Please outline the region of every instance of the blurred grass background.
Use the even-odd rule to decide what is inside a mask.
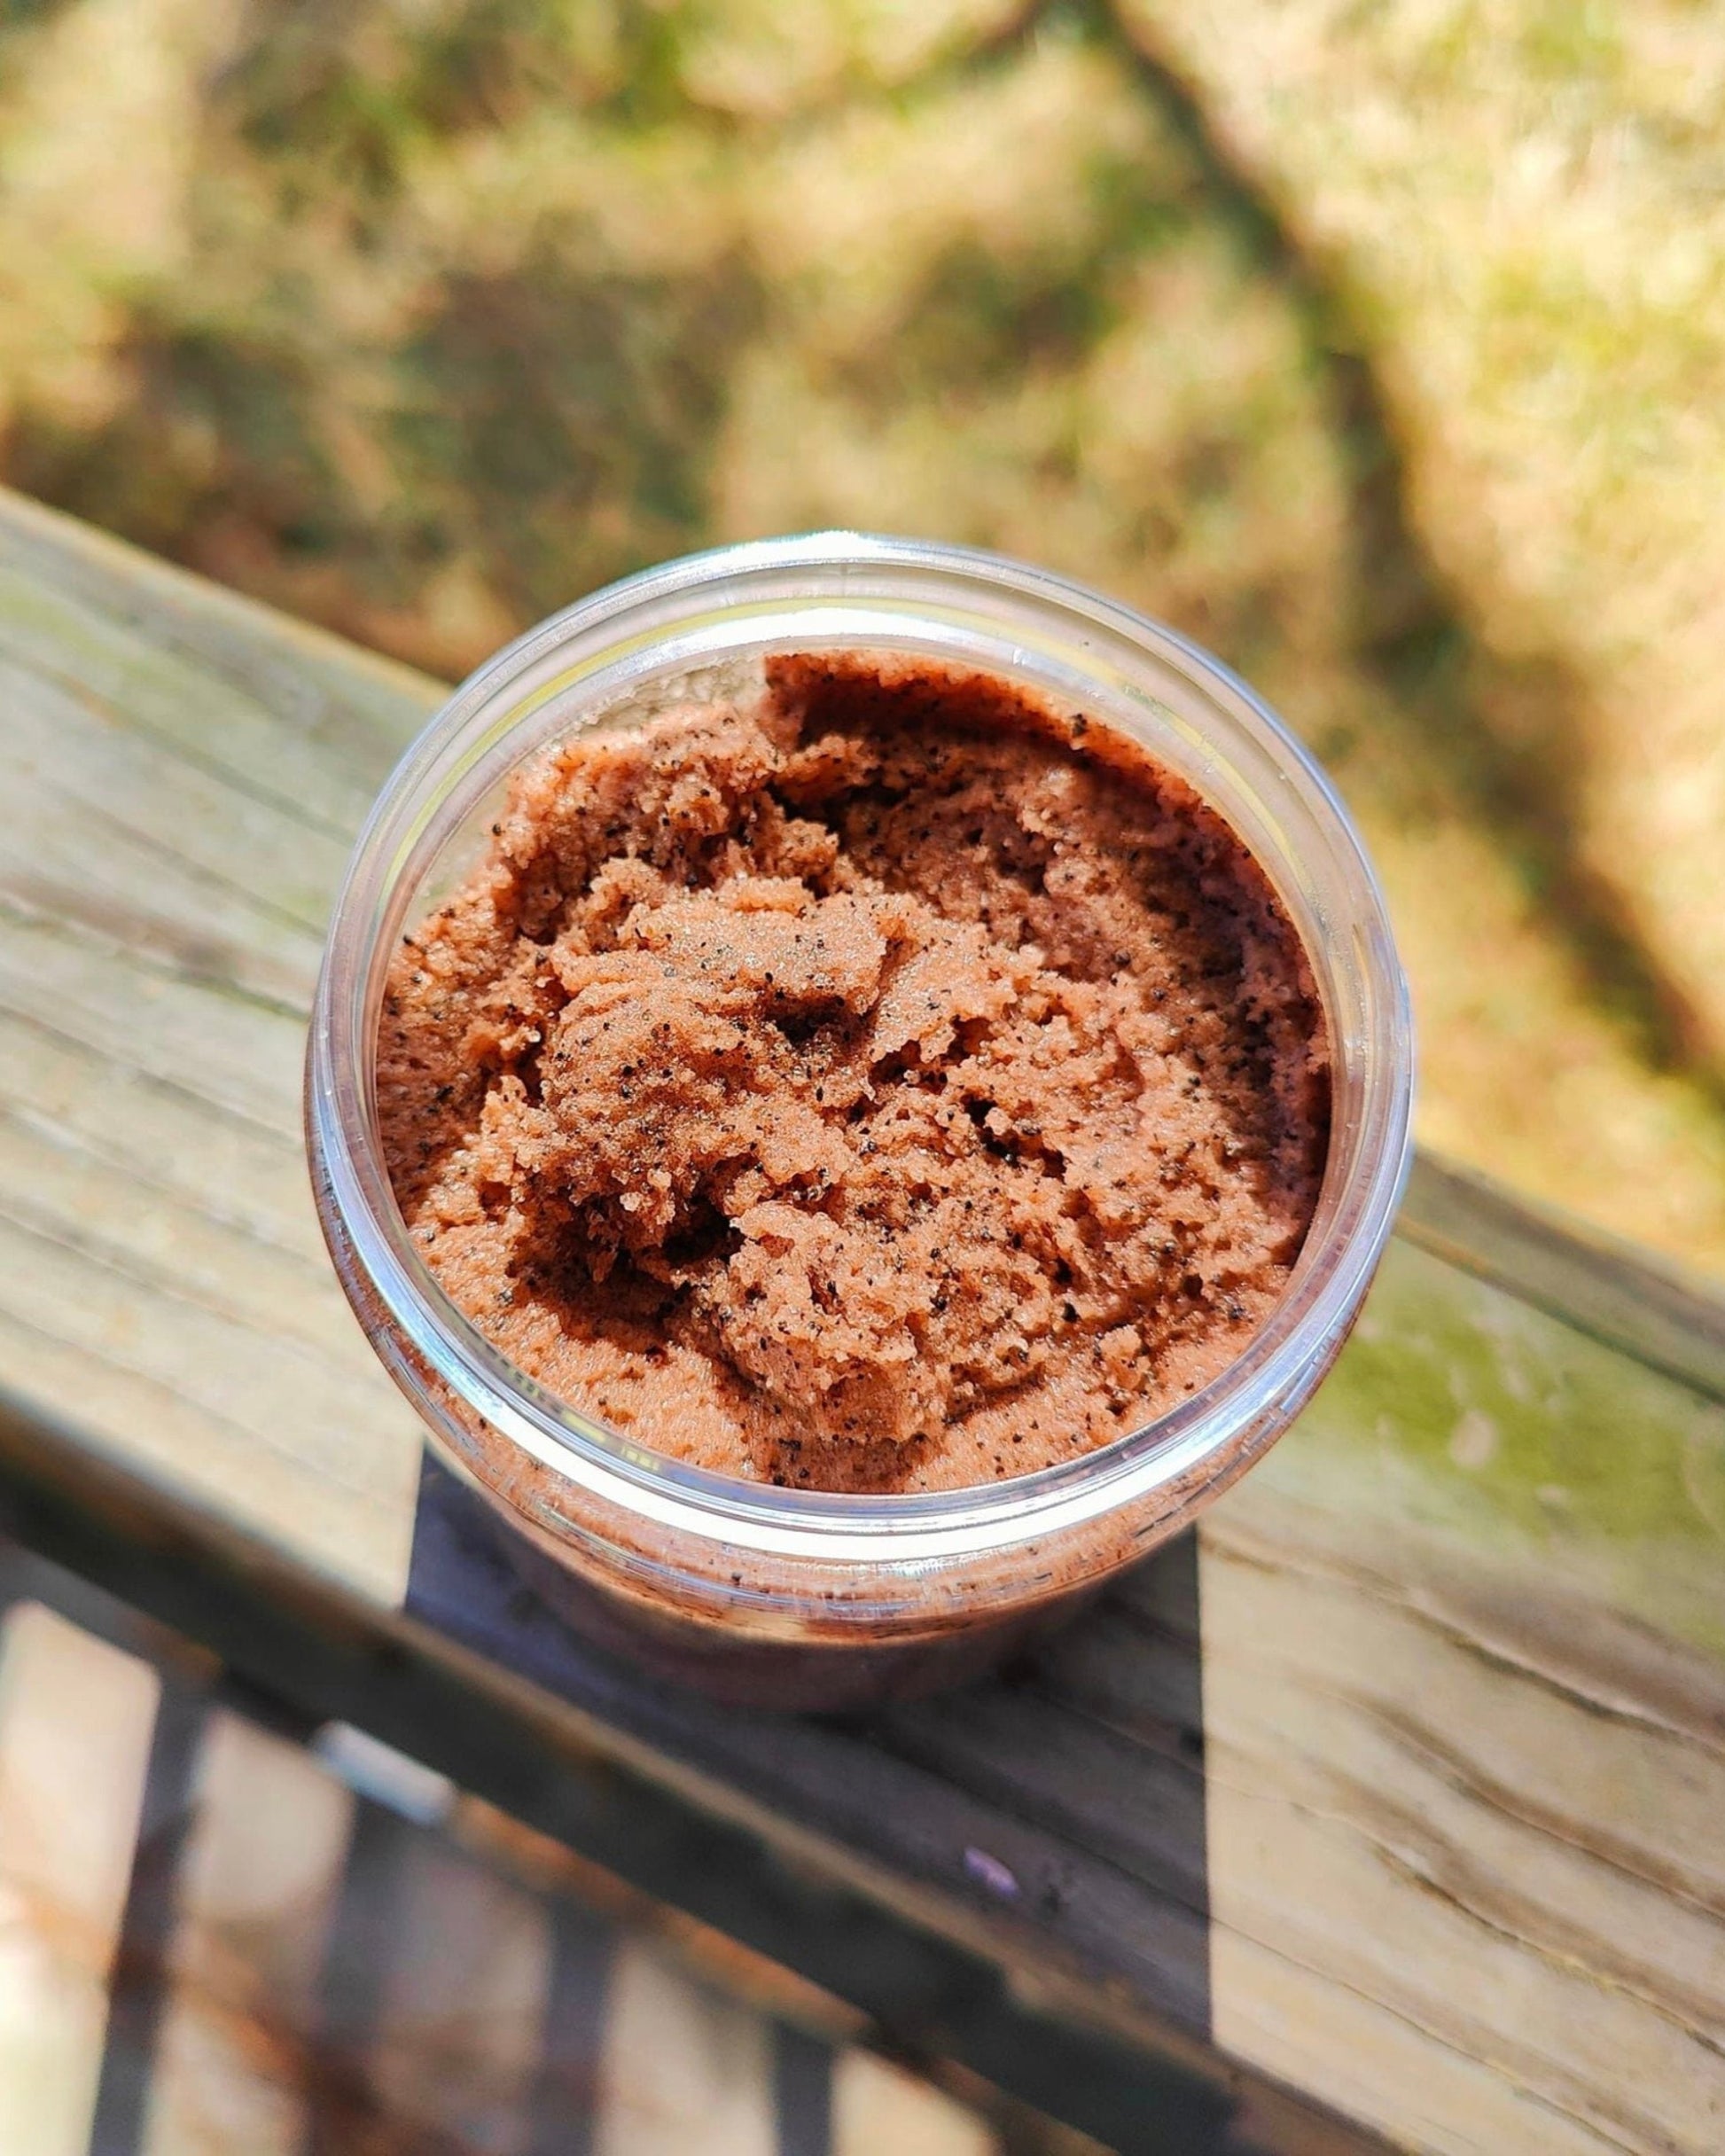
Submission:
[[[734,537],[838,523],[928,534],[1020,552],[1097,585],[1196,634],[1263,689],[1328,762],[1367,830],[1388,885],[1420,1007],[1425,1138],[1527,1191],[1700,1265],[1725,1267],[1725,16],[1698,0],[0,0],[0,478],[215,576],[445,676],[592,585],[664,555]]]

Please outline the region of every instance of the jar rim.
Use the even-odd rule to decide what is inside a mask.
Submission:
[[[355,848],[334,912],[315,999],[308,1063],[308,1142],[359,1269],[422,1363],[495,1431],[601,1503],[714,1543],[830,1561],[933,1561],[1011,1546],[1080,1526],[1175,1483],[1222,1479],[1231,1441],[1314,1387],[1352,1321],[1389,1234],[1409,1163],[1413,1057],[1409,1002],[1379,885],[1351,819],[1327,777],[1279,716],[1220,660],[1179,633],[1069,579],[980,550],[846,530],[744,543],[678,559],[609,585],[528,629],[476,669],[423,728],[385,784]],[[1223,754],[1199,721],[1191,747],[1219,783],[1247,762],[1275,811],[1263,830],[1237,832],[1284,899],[1296,871],[1321,887],[1322,937],[1289,906],[1317,978],[1331,1035],[1333,1089],[1347,1081],[1345,1144],[1334,1114],[1319,1207],[1284,1293],[1236,1359],[1204,1387],[1132,1433],[1069,1462],[956,1490],[874,1494],[815,1491],[744,1481],[657,1453],[550,1393],[503,1355],[446,1295],[412,1245],[381,1157],[372,1082],[381,978],[418,869],[496,778],[558,732],[583,700],[589,719],[617,703],[615,684],[677,658],[754,648],[904,648],[917,623],[940,635],[999,639],[1002,671],[1055,668],[1091,687],[1099,716],[1120,724],[1128,693],[1177,725],[1181,712],[1143,686],[1146,678],[1178,683],[1234,738]],[[896,620],[907,635],[886,643],[872,630]],[[1345,983],[1354,1007],[1340,1025],[1337,993]],[[770,632],[787,615],[798,618],[794,635]]]

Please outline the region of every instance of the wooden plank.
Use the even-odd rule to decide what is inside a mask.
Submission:
[[[1725,2082],[1725,1956],[1721,1956],[1718,1822],[1725,1801],[1725,1746],[1691,1730],[1655,1729],[1601,1707],[1621,1686],[1604,1658],[1557,1676],[1493,1632],[1450,1578],[1443,1582],[1463,1626],[1434,1621],[1389,1549],[1384,1570],[1362,1576],[1356,1550],[1323,1563],[1320,1535],[1295,1512],[1261,1505],[1249,1519],[1236,1514],[1206,1551],[1206,1644],[1217,2039],[1272,2070],[1309,2074],[1357,2115],[1436,2148],[1704,2148],[1715,2133]]]
[[[519,2139],[514,2126],[527,2112],[538,2060],[550,1970],[551,1927],[548,1911],[532,1895],[433,1839],[415,1837],[403,1852],[387,1980],[384,1986],[369,2078],[389,2112],[427,2136],[447,2136],[457,2147],[508,2148]]]
[[[1404,1238],[1606,1341],[1719,1397],[1725,1397],[1725,1305],[1715,1285],[1574,1220],[1562,1220],[1452,1164],[1421,1156],[1415,1163],[1400,1225]]]
[[[171,1492],[291,1550],[306,1564],[390,1605],[404,1582],[420,1441],[413,1420],[364,1349],[328,1269],[307,1196],[298,1103],[303,1031],[329,900],[359,817],[435,691],[428,685],[12,499],[0,523],[0,695],[10,785],[0,873],[0,1384],[71,1419]]]
[[[306,2032],[315,2025],[314,2002],[351,1824],[351,1793],[300,1747],[224,1711],[213,1716],[200,1756],[196,1805],[170,1957],[170,1993],[153,2065],[143,2156],[186,2156],[186,2152],[244,2150],[247,2156],[296,2156],[307,2144]]]
[[[1725,1404],[1605,1341],[1634,1316],[1621,1272],[1611,1325],[1594,1298],[1573,1324],[1505,1291],[1503,1208],[1492,1206],[1467,1269],[1402,1239],[1333,1382],[1285,1445],[1211,1517],[1203,1537],[1204,1669],[1215,2035],[1230,2050],[1272,2071],[1311,2075],[1356,2114],[1430,2149],[1707,2149],[1725,2133],[1725,1605],[1721,1594]],[[1562,1252],[1573,1278],[1602,1254]]]
[[[697,1982],[651,1943],[631,1940],[623,1946],[612,1972],[610,2011],[601,2074],[601,2099],[595,2156],[676,2156],[695,2146],[718,2156],[773,2156],[777,2143],[768,2035],[757,2018],[734,2000]]]
[[[999,2144],[984,2122],[925,2082],[867,2053],[853,2051],[843,2056],[834,2074],[831,2156],[877,2156],[888,2148],[897,2156],[995,2156]]]
[[[1401,1234],[1353,1344],[1301,1427],[1205,1522],[1198,1596],[1168,1559],[1134,1579],[1008,1680],[847,1728],[717,1714],[589,1658],[562,1670],[560,1726],[718,1816],[745,1821],[808,1863],[1118,2025],[1188,2031],[1417,2148],[1712,2151],[1725,2143],[1725,1332],[1710,1294],[1578,1239],[1435,1164],[1422,1163]],[[350,832],[433,689],[26,505],[0,504],[0,710],[20,805],[0,844],[0,1381],[47,1427],[147,1479],[166,1514],[207,1522],[353,1591],[387,1628],[407,1589],[418,1440],[340,1306],[311,1224],[298,1142],[298,1053],[323,912]],[[525,1701],[522,1683],[468,1659],[464,1680]]]
[[[155,1672],[139,1660],[86,1634],[37,1602],[12,1607],[0,1630],[0,2147],[48,2156],[84,2156],[102,2066],[109,1976],[120,1933],[159,1690]]]

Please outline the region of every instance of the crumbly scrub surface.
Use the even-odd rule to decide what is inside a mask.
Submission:
[[[1324,1160],[1330,1086],[1323,1022],[1304,952],[1260,871],[1222,821],[1112,729],[1047,711],[999,680],[875,656],[776,659],[758,701],[673,710],[639,730],[584,734],[523,767],[479,867],[394,953],[378,1047],[384,1147],[406,1223],[443,1289],[507,1356],[552,1391],[659,1451],[747,1480],[856,1491],[958,1488],[1068,1460],[1139,1426],[1225,1369],[1277,1299],[1309,1223]]]

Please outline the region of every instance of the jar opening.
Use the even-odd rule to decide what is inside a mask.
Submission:
[[[530,632],[475,674],[409,750],[375,808],[339,902],[314,1016],[308,1094],[313,1150],[357,1268],[411,1352],[471,1411],[535,1459],[607,1500],[712,1536],[805,1543],[835,1557],[864,1553],[889,1535],[933,1556],[1055,1530],[1158,1487],[1218,1475],[1247,1433],[1276,1433],[1334,1355],[1386,1238],[1408,1162],[1412,1051],[1406,996],[1379,892],[1344,809],[1305,751],[1244,684],[1182,637],[1063,581],[996,558],[902,541],[825,535],[696,556],[613,587]],[[509,1362],[447,1298],[411,1246],[381,1158],[372,1058],[387,959],[404,925],[419,916],[475,816],[514,766],[557,738],[726,679],[775,652],[839,651],[911,654],[1002,677],[1066,710],[1089,709],[1191,785],[1235,831],[1268,879],[1307,950],[1331,1035],[1332,1108],[1328,1162],[1315,1217],[1282,1300],[1222,1376],[1143,1428],[1073,1461],[956,1491],[853,1495],[761,1486],[670,1459],[554,1396]]]

